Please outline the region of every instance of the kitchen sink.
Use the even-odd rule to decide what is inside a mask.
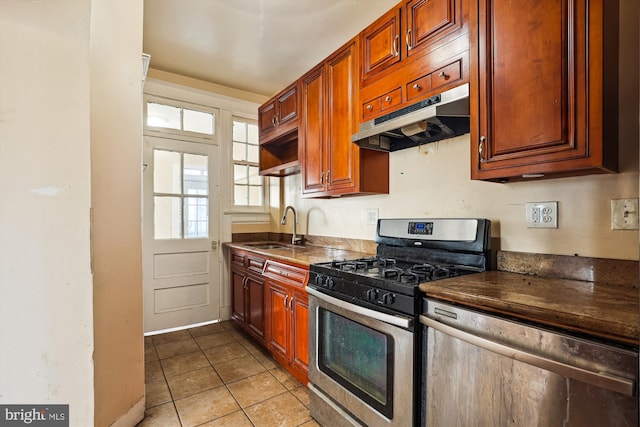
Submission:
[[[258,249],[288,249],[292,247],[290,245],[275,243],[256,243],[252,244],[250,243],[246,245]]]

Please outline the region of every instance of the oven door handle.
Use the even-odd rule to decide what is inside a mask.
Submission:
[[[345,310],[372,318],[380,321],[407,329],[413,327],[413,319],[406,317],[387,314],[349,303],[339,299],[327,295],[307,286],[306,291],[311,295],[323,301],[334,305]]]

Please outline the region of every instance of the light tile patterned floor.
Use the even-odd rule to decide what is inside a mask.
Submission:
[[[316,427],[320,425],[310,417],[308,407],[309,400],[307,388],[293,377],[229,322],[224,322],[191,329],[157,335],[145,338],[146,417],[137,427],[192,427],[196,426],[265,427],[279,426],[286,427]]]

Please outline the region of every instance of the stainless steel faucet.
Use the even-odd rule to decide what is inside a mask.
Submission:
[[[293,229],[292,242],[291,242],[293,245],[302,244],[302,237],[298,237],[296,233],[297,217],[295,209],[291,206],[290,205],[285,208],[281,222],[282,226],[286,224],[286,216],[289,209],[293,212]]]

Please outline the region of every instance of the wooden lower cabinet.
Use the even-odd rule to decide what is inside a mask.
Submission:
[[[267,346],[276,360],[295,377],[305,385],[308,381],[308,295],[304,289],[308,275],[308,271],[294,266],[277,263],[279,271],[282,273],[282,277],[277,277],[278,273],[267,273],[267,325],[269,341]],[[290,272],[293,268],[304,277],[302,281],[292,280]],[[269,269],[270,260],[268,260],[265,272]]]
[[[231,266],[230,270],[232,293],[232,318],[238,325],[262,344],[266,346],[265,329],[264,303],[265,289],[265,281],[260,272],[265,260],[260,258],[249,256],[247,254],[235,252],[232,256]]]
[[[308,278],[308,268],[254,256],[252,252],[232,249],[230,255],[230,278],[232,294],[232,320],[267,349],[278,363],[305,385],[308,381],[308,297],[305,288]]]

